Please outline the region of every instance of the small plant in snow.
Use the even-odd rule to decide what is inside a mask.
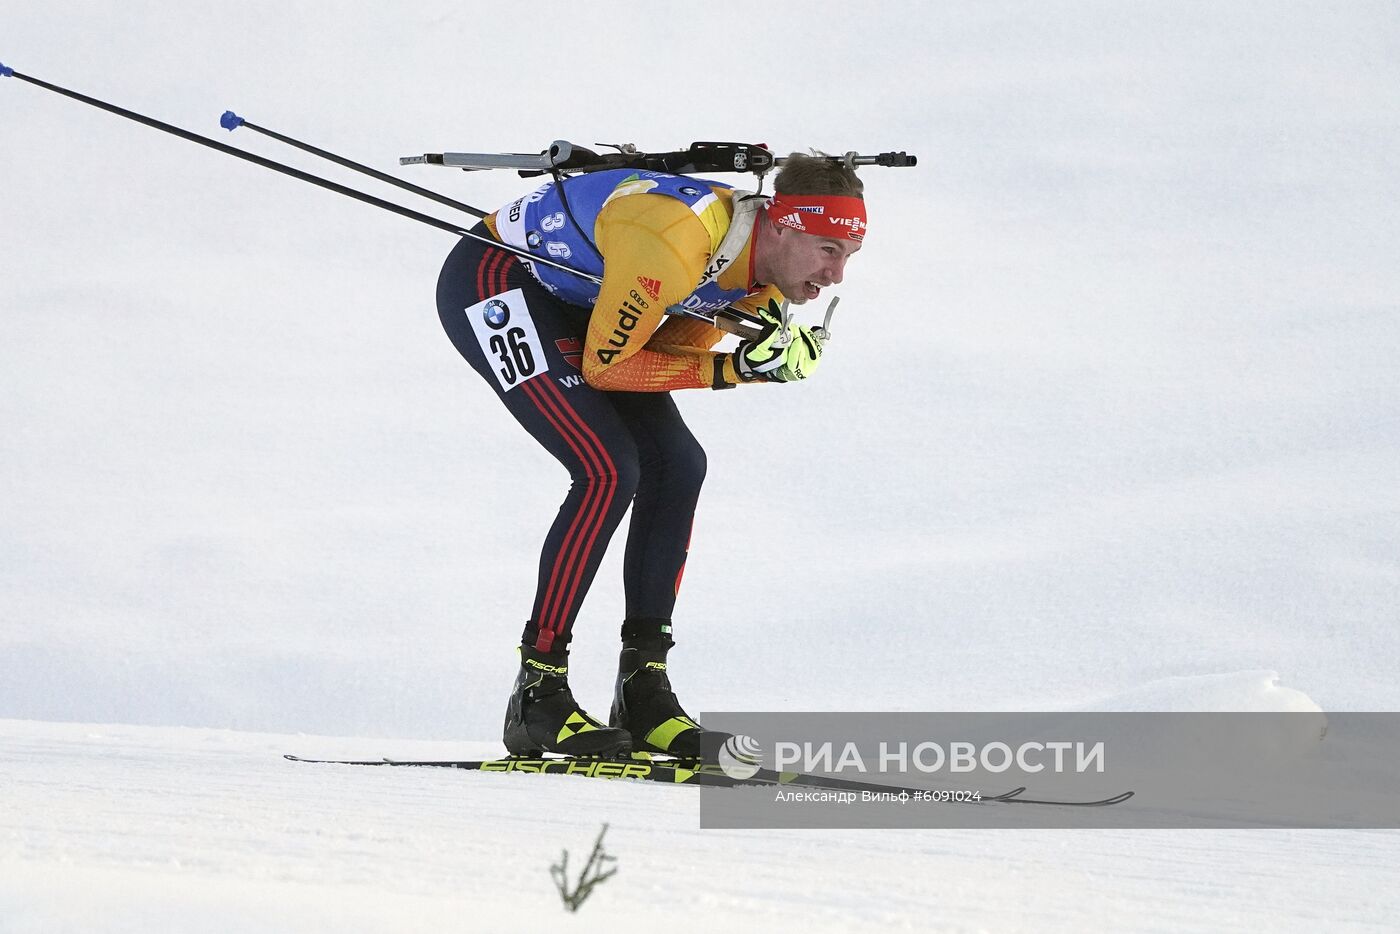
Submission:
[[[560,862],[551,866],[550,871],[563,902],[569,911],[576,912],[581,904],[586,900],[596,886],[605,881],[617,872],[617,867],[602,871],[606,863],[616,862],[616,858],[605,853],[603,846],[603,839],[609,825],[604,822],[595,842],[593,849],[572,891],[570,891],[567,870],[569,852],[563,849]]]

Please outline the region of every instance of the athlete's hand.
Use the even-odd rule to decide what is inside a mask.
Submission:
[[[785,312],[776,301],[770,301],[768,309],[758,311],[763,327],[762,334],[757,338],[741,343],[734,352],[735,370],[744,381],[764,380],[778,382],[789,382],[809,378],[818,366],[823,348],[823,343],[811,328],[788,321]]]

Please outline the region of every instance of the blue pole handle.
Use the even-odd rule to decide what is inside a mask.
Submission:
[[[220,120],[220,125],[225,129],[231,131],[244,124],[244,119],[233,112],[229,110],[223,113]]]
[[[14,70],[0,62],[0,77],[8,77],[13,76]]]

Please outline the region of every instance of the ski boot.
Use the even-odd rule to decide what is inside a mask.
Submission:
[[[510,755],[535,758],[546,752],[572,756],[611,757],[624,755],[630,751],[630,735],[624,730],[605,726],[582,710],[573,697],[567,681],[568,651],[540,652],[529,646],[520,646],[521,667],[507,709],[504,728],[504,743]]]
[[[625,645],[621,653],[613,703],[609,723],[626,731],[631,735],[633,750],[685,758],[715,759],[722,744],[731,734],[705,729],[686,713],[679,703],[671,687],[667,674],[666,657],[670,641],[645,647]]]

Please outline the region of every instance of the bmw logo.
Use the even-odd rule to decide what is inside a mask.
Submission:
[[[527,243],[530,248],[538,248],[542,241],[541,235],[535,231],[530,231],[527,235]]]
[[[486,323],[493,329],[498,330],[506,325],[510,316],[508,305],[498,299],[493,299],[487,303],[483,311],[483,317]]]
[[[695,196],[700,194],[700,192],[697,188],[686,186],[679,189],[680,193],[687,196]]]

